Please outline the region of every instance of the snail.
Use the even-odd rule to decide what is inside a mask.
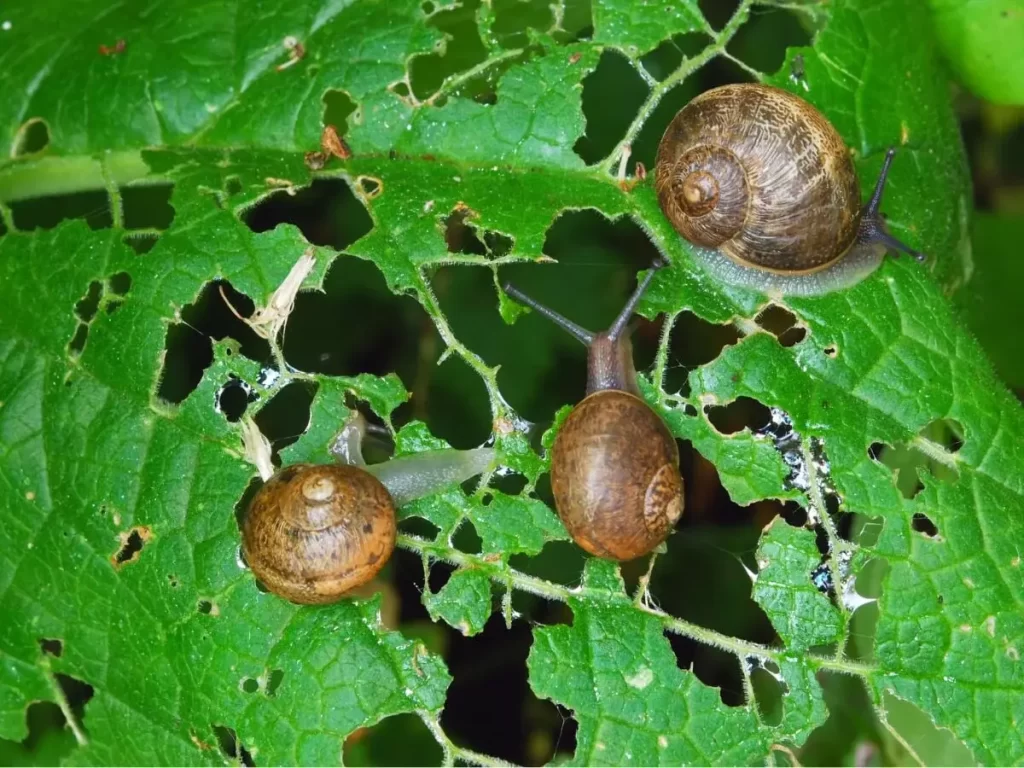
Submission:
[[[450,449],[421,452],[371,465],[363,463],[361,444],[367,423],[359,414],[350,420],[329,449],[338,462],[324,465],[302,463],[285,467],[270,476],[252,499],[242,525],[242,551],[248,566],[269,591],[297,604],[334,603],[373,578],[389,560],[396,542],[396,507],[484,472],[496,456],[493,448],[479,448],[467,451]]]
[[[597,557],[625,561],[645,555],[663,542],[672,531],[683,510],[683,482],[678,470],[679,454],[675,440],[660,417],[640,398],[626,324],[662,262],[657,262],[640,283],[610,328],[602,333],[592,334],[527,296],[510,284],[504,284],[506,294],[548,318],[588,346],[587,395],[566,417],[552,447],[550,478],[556,509],[569,534],[584,549]]]
[[[655,186],[660,206],[678,232],[697,247],[697,254],[713,273],[728,282],[782,294],[817,294],[854,284],[879,265],[887,249],[903,252],[922,262],[926,257],[887,233],[879,208],[895,149],[888,150],[871,199],[862,207],[859,181],[849,152],[837,130],[815,107],[787,91],[760,84],[736,84],[711,89],[692,100],[670,121],[657,150]]]

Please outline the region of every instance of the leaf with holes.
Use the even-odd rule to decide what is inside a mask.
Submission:
[[[976,294],[966,159],[925,6],[857,0],[815,4],[596,1],[586,4],[302,0],[268,14],[247,5],[174,0],[141,11],[100,0],[60,5],[48,0],[0,12],[0,143],[0,602],[0,761],[333,763],[413,722],[449,762],[790,763],[840,729],[833,763],[870,749],[891,763],[927,758],[938,740],[961,749],[958,760],[1005,764],[1024,761],[1024,622],[1024,416],[946,300]],[[854,287],[816,297],[775,297],[718,283],[661,213],[652,181],[657,144],[674,111],[726,72],[799,93],[828,116],[850,148],[865,194],[889,146],[899,145],[884,204],[892,232],[931,256],[925,265],[890,258]],[[375,425],[370,454],[493,445],[498,469],[401,507],[397,554],[366,589],[334,605],[299,608],[263,591],[241,557],[239,523],[259,479],[241,438],[253,423],[271,443],[271,462],[330,461],[329,446],[356,408]],[[586,381],[581,350],[540,327],[499,288],[506,279],[548,291],[553,308],[585,326],[601,328],[657,253],[668,259],[641,304],[634,336],[641,394],[680,441],[688,507],[662,553],[622,567],[576,554],[553,507],[546,475],[554,438]],[[436,593],[423,580],[442,561],[457,570]],[[509,630],[489,626],[497,584]],[[288,320],[282,335],[268,339],[266,316]],[[418,754],[388,754],[390,763],[417,763]]]

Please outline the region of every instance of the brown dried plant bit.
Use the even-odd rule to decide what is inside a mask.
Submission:
[[[352,157],[352,151],[348,145],[338,134],[336,128],[332,125],[325,125],[321,135],[321,147],[325,155],[337,157],[343,161]]]
[[[582,57],[582,53],[576,52],[570,56],[569,61],[569,65],[574,65],[579,62]]]
[[[103,44],[99,45],[99,51],[100,55],[109,56],[122,53],[126,47],[126,41],[123,39],[118,39],[116,43],[112,46],[108,46]]]
[[[283,189],[289,196],[295,196],[297,192],[294,182],[288,179],[273,177],[266,177],[265,182],[267,186],[279,188]]]
[[[289,35],[284,38],[283,45],[289,54],[289,59],[276,67],[276,71],[280,72],[294,65],[304,58],[306,53],[305,47],[295,36]]]
[[[635,167],[635,176],[638,181],[642,181],[646,179],[647,175],[646,167],[643,163],[638,161]]]
[[[220,289],[222,297],[232,313],[252,328],[256,334],[275,343],[278,335],[285,325],[294,307],[296,296],[302,284],[315,265],[316,261],[313,248],[308,248],[297,261],[281,284],[272,294],[266,307],[257,308],[249,318],[242,317],[229,302],[222,288]]]
[[[263,481],[267,481],[274,473],[274,467],[272,463],[272,456],[271,445],[254,421],[249,415],[244,415],[241,421],[241,427],[244,458],[256,467]]]
[[[309,152],[305,153],[304,158],[305,165],[311,170],[317,171],[322,169],[325,167],[327,160],[327,156],[322,152],[317,151],[315,152]]]

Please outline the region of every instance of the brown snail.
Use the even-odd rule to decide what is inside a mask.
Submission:
[[[408,455],[373,465],[363,464],[361,443],[366,424],[359,415],[347,424],[330,449],[338,462],[330,465],[296,464],[281,469],[270,477],[251,500],[242,527],[242,552],[249,567],[268,590],[292,602],[304,604],[332,603],[371,580],[386,564],[394,549],[396,537],[396,506],[438,491],[451,484],[462,482],[484,471],[494,459],[494,449],[438,450]]]
[[[895,149],[889,149],[870,201],[862,207],[859,181],[849,152],[838,132],[821,112],[804,100],[784,90],[760,84],[737,84],[714,88],[693,99],[670,121],[658,148],[655,185],[660,206],[680,234],[697,247],[698,257],[717,275],[730,282],[770,292],[808,294],[822,293],[852,284],[877,268],[887,248],[905,252],[921,262],[925,257],[887,233],[879,208]]]
[[[557,511],[571,537],[584,549],[598,557],[626,561],[645,555],[663,542],[672,531],[683,510],[683,482],[678,469],[679,457],[677,444],[661,418],[640,398],[626,324],[661,263],[656,263],[640,283],[611,327],[606,332],[593,334],[543,306],[507,283],[503,288],[509,296],[550,319],[589,347],[587,395],[566,417],[552,447],[550,480]]]

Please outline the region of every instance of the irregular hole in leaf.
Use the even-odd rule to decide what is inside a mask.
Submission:
[[[123,296],[127,294],[131,287],[132,281],[130,274],[122,271],[111,275],[107,280],[107,285],[111,292],[119,296]]]
[[[709,24],[717,30],[720,30],[732,17],[741,4],[740,0],[698,0],[697,4],[700,11]]]
[[[734,502],[722,485],[717,469],[688,444],[684,444],[680,460],[681,473],[687,479],[684,513],[674,533],[666,541],[667,553],[657,560],[649,585],[650,597],[667,613],[698,625],[753,642],[770,645],[775,641],[775,630],[761,607],[751,597],[753,585],[749,571],[757,570],[750,555],[755,552],[763,529],[783,508],[777,501],[741,507]],[[681,664],[683,668],[696,658],[698,675],[708,684],[723,685],[742,699],[743,686],[739,666],[734,663],[721,669],[721,659],[692,644]],[[712,666],[706,670],[699,667],[705,660]],[[673,640],[678,651],[682,649],[681,640]]]
[[[420,327],[403,342],[419,345],[413,359],[417,365],[403,381],[411,383],[412,399],[398,410],[401,416],[425,421],[433,434],[457,448],[468,448],[478,446],[491,437],[492,423],[490,403],[484,381],[465,360],[454,354],[441,358],[446,349],[433,323],[422,320]],[[459,267],[449,266],[437,270],[430,279],[431,287],[450,325],[461,325],[463,316],[470,315],[475,307],[482,304],[486,307],[481,314],[493,312],[493,289],[485,270],[469,270]],[[475,284],[483,295],[465,299],[465,303],[453,301],[452,285],[458,285],[460,292],[466,284],[484,280]],[[418,317],[424,317],[422,310],[417,310]],[[480,351],[467,344],[478,355]],[[481,316],[475,317],[482,326]]]
[[[85,323],[89,323],[94,318],[97,311],[102,294],[103,287],[101,281],[95,280],[90,283],[86,293],[75,305],[75,313],[80,320]]]
[[[323,110],[322,121],[325,126],[329,125],[334,127],[339,136],[344,136],[348,130],[348,119],[357,110],[357,105],[347,92],[340,89],[331,88],[324,91],[322,98]]]
[[[280,451],[298,440],[309,426],[312,403],[316,390],[316,386],[307,382],[293,381],[282,388],[259,410],[254,419],[260,430],[273,447],[273,458],[275,465],[280,465]]]
[[[145,229],[166,230],[172,225],[175,215],[175,210],[170,202],[174,188],[172,184],[142,184],[122,187],[120,191],[123,217],[123,225],[125,229]]]
[[[631,122],[649,93],[649,88],[627,59],[621,53],[609,48],[603,52],[596,68],[583,79],[582,107],[586,122],[586,130],[572,148],[589,166],[607,156],[625,135]]]
[[[592,39],[594,31],[592,15],[592,0],[566,0],[562,4],[560,29],[555,29],[552,34],[556,40],[562,44],[567,44],[578,41]]]
[[[36,701],[27,706],[25,715],[28,735],[19,743],[0,739],[0,750],[6,765],[64,765],[66,758],[72,754],[78,745],[72,732],[67,726],[66,718],[58,705],[52,702]]]
[[[691,639],[664,630],[664,635],[668,640],[676,657],[677,666],[685,672],[692,672],[702,684],[719,689],[722,702],[731,707],[742,706],[745,702],[742,673],[738,661],[734,655],[714,647],[701,644]]]
[[[785,64],[788,48],[809,46],[812,41],[811,33],[804,26],[795,12],[778,7],[760,6],[755,13],[751,13],[749,19],[739,27],[727,47],[728,52],[759,72],[772,73],[777,72]]]
[[[128,232],[122,238],[122,242],[132,248],[137,255],[143,255],[151,251],[156,244],[159,238],[159,234],[148,232]]]
[[[434,52],[416,55],[410,58],[408,64],[408,79],[414,96],[421,101],[438,92],[446,78],[485,62],[489,51],[480,37],[476,19],[479,0],[467,0],[467,2],[438,9],[428,20],[426,24],[441,31],[446,37]]]
[[[470,554],[480,554],[482,551],[482,540],[471,521],[466,520],[457,528],[452,537],[452,545],[460,551]]]
[[[68,345],[69,354],[73,357],[79,356],[83,352],[88,338],[89,326],[85,323],[80,322],[76,327],[76,331]]]
[[[93,698],[95,691],[93,686],[79,679],[63,673],[56,673],[54,677],[64,696],[68,706],[75,720],[83,732],[88,733],[85,723],[85,706]]]
[[[434,13],[435,9],[434,3],[430,0],[426,0],[421,3],[421,10],[425,16],[429,16]]]
[[[15,228],[23,233],[38,229],[51,229],[66,220],[83,219],[91,229],[95,230],[113,227],[113,220],[109,200],[105,190],[79,192],[61,195],[54,195],[8,202]]]
[[[178,314],[180,321],[169,326],[165,344],[165,353],[157,395],[161,398],[175,404],[182,402],[200,383],[205,370],[213,361],[213,349],[211,339],[233,338],[240,343],[239,350],[245,357],[263,363],[271,358],[269,345],[232,311],[230,307],[243,316],[250,315],[254,308],[253,302],[226,282],[217,280],[207,283],[200,292],[195,302],[182,308]],[[224,301],[225,295],[231,307]]]
[[[689,311],[682,311],[676,318],[669,344],[668,364],[665,370],[665,392],[677,392],[684,396],[688,395],[690,390],[689,373],[694,369],[708,364],[721,354],[723,350],[739,341],[739,333],[732,324],[721,324],[711,323]]]
[[[758,325],[776,337],[782,347],[791,347],[803,340],[806,336],[807,328],[799,324],[796,316],[788,309],[778,304],[770,303],[760,311],[754,320]]]
[[[216,391],[214,409],[223,415],[227,421],[233,423],[239,421],[244,414],[250,402],[256,401],[259,397],[254,388],[242,380],[231,375],[228,382]]]
[[[786,523],[794,527],[802,528],[806,526],[808,521],[807,511],[795,501],[786,501],[780,509],[779,516],[783,518]]]
[[[221,725],[213,724],[212,728],[217,739],[218,745],[224,755],[237,763],[246,766],[255,766],[251,754],[239,739],[234,729]]]
[[[280,189],[266,196],[240,213],[243,222],[254,232],[259,233],[271,230],[284,222],[297,226],[308,242],[341,250],[355,242],[372,230],[373,222],[365,207],[345,180],[338,178],[316,178],[309,186],[297,188],[294,195]]]
[[[491,278],[482,270],[452,269],[447,294],[450,303],[443,306],[456,336],[491,364],[500,366],[498,377],[503,396],[522,417],[539,425],[549,425],[553,414],[565,404],[579,402],[586,393],[586,349],[567,333],[533,311],[523,315],[512,325],[506,324],[495,310],[494,289],[485,285]],[[635,287],[638,271],[649,268],[659,253],[646,233],[630,217],[609,218],[591,209],[562,212],[547,231],[543,252],[559,263],[537,264],[511,264],[500,268],[499,282],[509,281],[526,294],[583,327],[596,331],[608,328]],[[638,371],[651,369],[658,344],[662,317],[653,323],[638,317],[631,322],[634,362]]]
[[[939,444],[951,453],[958,453],[964,444],[964,428],[958,421],[951,419],[939,419],[929,423],[919,432],[920,436]]]
[[[704,411],[711,425],[720,433],[724,435],[732,435],[744,430],[754,433],[762,432],[771,421],[770,409],[755,399],[745,396],[741,396],[725,405],[704,405]]]
[[[456,567],[441,561],[432,562],[429,570],[428,587],[430,592],[436,594],[445,586],[455,571]]]
[[[834,345],[829,345],[823,348],[823,353],[827,356],[834,359],[838,356],[838,350],[837,346],[833,344]]]
[[[905,499],[913,499],[924,487],[923,479],[926,474],[944,482],[954,482],[958,477],[958,472],[953,467],[933,459],[912,443],[898,443],[894,446],[879,442],[871,444],[868,449],[869,457],[891,470],[894,483]]]
[[[839,765],[850,764],[850,757],[859,744],[865,747],[872,746],[879,750],[879,724],[875,715],[875,706],[868,696],[862,679],[856,676],[819,671],[816,676],[821,685],[828,712],[826,721],[811,732],[798,754],[802,765]],[[866,766],[876,764],[870,760],[853,764]]]
[[[28,120],[20,126],[15,136],[10,157],[17,158],[40,153],[48,147],[50,142],[50,135],[48,123],[42,118],[35,117]]]
[[[916,705],[898,696],[889,690],[883,690],[882,695],[882,707],[885,713],[885,719],[891,728],[902,736],[915,753],[913,757],[903,760],[903,764],[920,761],[922,765],[947,766],[972,765],[980,764],[977,758],[949,729],[938,727],[933,720]]]
[[[781,723],[783,715],[783,697],[785,693],[785,688],[781,681],[773,674],[759,665],[750,672],[751,685],[762,722],[770,727],[776,727]]]
[[[429,520],[414,515],[410,515],[399,520],[398,525],[398,529],[400,533],[408,534],[432,541],[435,540],[440,531],[439,527]]]
[[[529,44],[530,38],[527,30],[532,29],[542,33],[548,31],[554,25],[553,8],[546,0],[492,0],[494,19],[491,28],[494,42],[507,49],[522,48]]]
[[[176,576],[172,574],[168,574],[167,579],[168,577],[168,582],[170,587],[174,589],[178,588],[180,586],[180,582]]]
[[[197,612],[204,615],[210,615],[215,617],[219,615],[219,608],[216,603],[208,599],[201,599],[197,601]]]
[[[571,541],[550,541],[545,543],[540,553],[534,557],[519,553],[512,554],[509,559],[510,567],[536,577],[568,587],[577,587],[580,582],[580,577],[587,557],[581,548]]]
[[[913,514],[911,526],[913,530],[922,534],[929,538],[939,538],[939,530],[932,520],[926,514],[919,512]]]
[[[385,718],[373,726],[360,728],[349,735],[344,741],[342,763],[347,766],[404,766],[413,764],[427,766],[441,765],[442,755],[440,746],[420,717],[410,712]]]
[[[703,51],[707,46],[713,43],[713,39],[704,32],[688,32],[675,35],[663,41],[656,48],[645,55],[640,59],[640,63],[649,74],[658,81],[662,81],[680,67],[684,61],[693,58]]]
[[[61,657],[63,652],[63,643],[60,639],[40,638],[39,641],[40,647],[43,653],[57,658]]]
[[[470,222],[477,217],[479,213],[461,203],[455,207],[450,214],[443,219],[445,243],[449,252],[498,258],[508,254],[512,249],[514,242],[513,238],[495,230],[482,230]]]
[[[247,677],[240,680],[240,687],[243,692],[252,694],[258,692],[260,687],[259,681],[252,677]]]
[[[265,694],[269,697],[275,696],[283,681],[284,673],[282,669],[275,669],[270,672],[265,689]]]
[[[445,659],[453,678],[441,718],[441,724],[447,734],[458,744],[518,764],[526,764],[529,726],[546,728],[551,735],[549,743],[553,746],[557,732],[563,731],[563,747],[566,741],[562,716],[551,702],[538,699],[529,686],[526,661],[533,639],[531,628],[526,622],[516,621],[507,630],[500,613],[493,613],[480,634],[468,638],[454,632]]]
[[[135,526],[130,529],[119,533],[118,537],[121,543],[119,549],[110,558],[116,569],[125,565],[136,561],[145,545],[152,537],[151,529],[146,526]]]
[[[360,176],[355,180],[364,199],[371,200],[379,196],[383,191],[383,184],[380,179],[368,176]]]
[[[853,513],[849,533],[846,538],[862,548],[872,548],[877,544],[885,522],[882,516],[871,516],[858,513]]]
[[[393,83],[388,86],[388,89],[403,99],[407,99],[411,93],[408,85],[404,79]]]

